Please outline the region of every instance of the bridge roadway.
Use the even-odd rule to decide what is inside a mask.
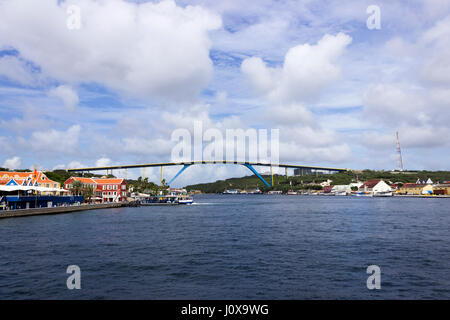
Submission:
[[[187,168],[192,165],[201,164],[234,164],[246,166],[251,171],[269,188],[273,185],[273,167],[278,167],[285,168],[286,176],[287,178],[287,169],[291,168],[294,169],[300,169],[335,172],[344,172],[349,171],[349,169],[313,166],[282,164],[278,164],[255,162],[234,161],[224,160],[206,160],[202,161],[188,161],[174,162],[156,163],[146,164],[124,165],[79,168],[67,169],[66,172],[85,172],[106,170],[107,172],[110,170],[127,169],[145,168],[148,167],[161,167],[161,183],[163,179],[163,167],[170,166],[183,166],[177,174],[169,181],[168,186]],[[252,166],[262,166],[271,167],[272,182],[271,186]]]

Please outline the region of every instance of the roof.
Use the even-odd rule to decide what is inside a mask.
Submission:
[[[124,180],[125,179],[109,178],[92,178],[76,177],[72,177],[68,179],[65,183],[67,183],[67,181],[71,179],[79,181],[85,184],[121,184]]]
[[[69,179],[65,181],[66,184],[69,180],[73,180],[80,181],[81,183],[88,184],[96,184],[96,183],[93,179],[89,178],[79,177],[70,177]]]
[[[125,180],[121,178],[95,178],[93,179],[96,183],[101,184],[119,184],[123,182]]]
[[[423,188],[425,185],[424,184],[410,183],[404,183],[403,186],[403,188]]]
[[[8,180],[8,181],[12,178],[16,180],[16,181],[20,181],[23,182],[23,180],[30,178],[35,182],[36,181],[39,183],[58,183],[48,178],[42,171],[28,172],[24,172],[4,171],[0,171],[0,181]]]
[[[369,188],[373,188],[374,187],[381,181],[383,180],[381,179],[371,179],[373,180],[369,180],[365,182],[364,181],[363,187],[365,186]]]

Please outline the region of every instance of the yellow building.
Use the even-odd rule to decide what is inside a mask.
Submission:
[[[438,184],[434,186],[434,193],[437,195],[450,195],[450,184]]]
[[[428,185],[412,183],[406,183],[401,187],[399,187],[397,193],[402,194],[417,195],[428,194],[433,192],[433,186],[428,184]]]

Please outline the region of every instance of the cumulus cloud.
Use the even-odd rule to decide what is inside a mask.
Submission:
[[[396,37],[387,42],[386,48],[399,60],[398,65],[404,68],[407,72],[400,72],[395,81],[383,82],[381,78],[379,83],[369,85],[365,91],[363,101],[365,118],[373,124],[377,125],[378,131],[365,134],[362,143],[370,148],[375,147],[379,148],[383,146],[392,148],[392,141],[395,131],[399,130],[401,137],[402,146],[406,148],[436,148],[448,146],[450,130],[448,126],[450,119],[450,60],[450,16],[438,21],[431,27],[420,34],[413,43]]]
[[[315,163],[322,161],[340,162],[349,158],[351,151],[347,144],[337,141],[338,134],[332,130],[323,128],[307,106],[312,101],[318,99],[325,88],[340,77],[340,68],[338,64],[338,60],[352,40],[350,36],[339,32],[336,36],[326,34],[315,44],[304,43],[290,48],[285,55],[283,65],[279,67],[270,67],[260,58],[254,56],[244,60],[241,66],[242,73],[247,76],[256,94],[261,96],[265,101],[266,106],[261,116],[272,126],[280,129],[280,158],[284,161],[306,162]]]
[[[14,56],[6,55],[0,58],[0,77],[4,77],[12,81],[22,85],[33,85],[36,81],[36,76],[31,69],[27,66],[25,62]]]
[[[351,155],[351,151],[350,147],[346,144],[342,144],[321,146],[315,146],[306,148],[300,144],[292,141],[285,142],[280,142],[280,158],[286,159],[297,163],[301,160],[310,163],[337,163],[342,162],[348,160]]]
[[[40,152],[58,152],[70,154],[77,152],[79,136],[81,129],[81,125],[73,125],[65,131],[61,131],[52,129],[45,131],[36,131],[32,133],[31,138],[29,143],[29,147],[35,151]]]
[[[335,63],[337,59],[341,56],[346,46],[350,44],[352,40],[350,36],[340,33],[335,36],[327,34],[320,39],[317,44],[311,45],[307,43],[293,47],[286,54],[282,67],[268,67],[259,57],[252,57],[244,60],[241,67],[244,74],[248,76],[250,81],[257,92],[266,94],[271,98],[280,101],[308,101],[317,97],[321,90],[331,82],[337,80],[340,74],[340,69]]]
[[[108,166],[111,165],[111,159],[104,157],[102,158],[101,158],[97,160],[95,165],[98,167]]]
[[[193,98],[208,82],[212,74],[212,63],[209,57],[210,42],[208,32],[222,26],[220,17],[199,6],[177,6],[173,0],[167,0],[157,3],[150,2],[138,4],[122,0],[99,1],[77,0],[66,2],[51,0],[42,0],[37,8],[33,0],[14,1],[8,0],[0,2],[0,47],[12,47],[18,50],[21,57],[38,65],[44,75],[68,84],[89,83],[99,83],[124,93],[141,97],[161,97],[171,99],[182,99]],[[77,30],[67,29],[67,9],[69,5],[77,5],[81,10],[81,28]]]
[[[21,164],[21,160],[20,157],[16,156],[15,157],[5,160],[2,166],[2,167],[10,169],[20,169]]]
[[[434,107],[426,104],[423,92],[409,85],[391,84],[385,84],[382,83],[369,86],[364,94],[363,102],[364,104],[364,111],[367,117],[373,120],[382,120],[382,124],[388,124],[397,125],[402,122],[419,124],[429,121],[430,113]]]
[[[296,126],[301,125],[307,125],[316,126],[316,122],[312,113],[312,112],[303,105],[299,104],[288,104],[286,105],[277,105],[266,109],[265,117],[280,125],[292,125]]]
[[[60,85],[59,87],[53,88],[49,91],[49,96],[51,97],[55,97],[59,99],[63,102],[65,108],[70,111],[74,111],[79,101],[79,99],[78,95],[74,89],[69,86],[64,85]]]

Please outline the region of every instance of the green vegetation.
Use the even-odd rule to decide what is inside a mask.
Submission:
[[[326,174],[299,176],[290,176],[286,181],[286,177],[281,175],[274,175],[274,188],[267,188],[255,175],[238,178],[233,178],[225,180],[221,180],[211,183],[207,183],[190,185],[185,188],[189,191],[194,190],[199,190],[204,193],[220,193],[227,189],[237,189],[248,190],[258,188],[264,192],[271,190],[280,190],[285,192],[289,190],[321,190],[320,183],[330,179],[333,185],[343,185],[358,181],[364,181],[372,179],[382,179],[387,182],[396,183],[415,183],[417,179],[426,180],[429,178],[434,182],[450,180],[450,171],[432,171],[398,172],[384,171],[364,170],[362,171],[352,171],[333,174]],[[271,175],[266,175],[262,177],[269,183],[271,182]]]
[[[157,195],[161,190],[164,194],[167,193],[167,187],[163,179],[164,186],[159,186],[152,182],[148,180],[148,178],[143,179],[140,177],[136,180],[128,179],[126,180],[128,187],[132,187],[134,192],[147,193]],[[61,183],[61,186],[68,179],[71,177],[93,177],[100,178],[105,176],[101,175],[89,173],[76,173],[68,172],[64,170],[56,170],[52,171],[44,172],[49,179]],[[81,189],[74,190],[78,194],[84,195],[86,199],[90,199],[92,197],[93,189],[91,194],[90,190],[85,189],[79,188]],[[105,178],[117,178],[113,175],[109,174]]]
[[[45,172],[45,175],[50,179],[54,181],[59,182],[62,186],[65,181],[71,177],[95,177],[99,178],[104,176],[102,175],[95,174],[89,173],[78,173],[68,172],[64,170],[55,170],[53,171],[49,171]],[[106,176],[109,178],[115,178],[114,176],[110,175]]]
[[[161,190],[163,194],[167,194],[167,185],[165,185],[165,180],[163,180],[163,185],[161,186],[157,185],[146,178],[142,179],[140,176],[137,180],[133,180],[129,179],[126,180],[128,187],[132,187],[132,191],[142,193],[154,195],[158,195]]]
[[[82,195],[84,198],[86,202],[90,202],[94,194],[94,188],[91,184],[86,186],[80,181],[74,181],[70,190],[73,195]]]

